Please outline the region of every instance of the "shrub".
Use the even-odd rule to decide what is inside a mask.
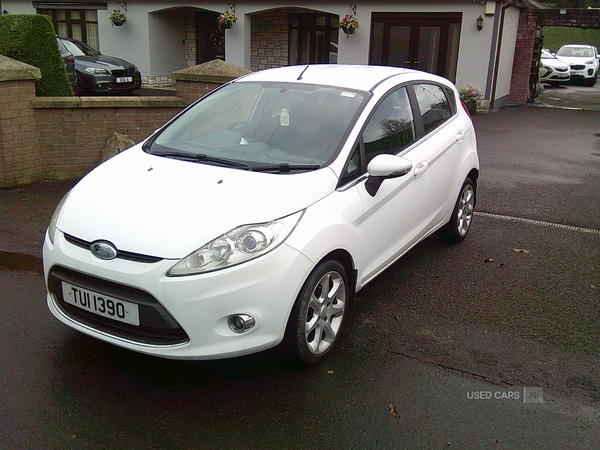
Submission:
[[[13,14],[0,16],[0,54],[39,68],[41,72],[42,78],[36,81],[36,96],[69,96],[73,94],[57,44],[55,31],[49,16],[40,15]]]
[[[472,103],[476,106],[479,106],[482,95],[479,89],[470,85],[466,85],[468,87],[459,89],[459,95],[461,100],[466,104]]]

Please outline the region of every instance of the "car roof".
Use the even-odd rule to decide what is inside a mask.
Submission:
[[[282,82],[288,82],[321,85],[366,91],[372,90],[384,81],[392,77],[399,77],[398,82],[407,81],[416,79],[437,81],[444,80],[440,77],[416,70],[385,66],[347,65],[338,65],[316,64],[310,65],[290,66],[259,71],[242,77],[239,81]],[[445,83],[450,84],[446,79]]]
[[[594,46],[587,44],[567,44],[569,45],[564,45],[560,48],[582,48],[580,47],[589,48],[594,48]]]

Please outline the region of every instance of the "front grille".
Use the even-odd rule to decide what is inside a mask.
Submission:
[[[117,258],[131,261],[135,262],[146,263],[155,263],[163,260],[163,258],[131,252],[117,250]],[[67,242],[84,249],[89,250],[92,242],[81,239],[71,235],[65,233],[64,235]]]
[[[63,267],[55,266],[50,271],[48,279],[48,290],[55,297],[58,308],[66,315],[77,322],[106,333],[135,342],[154,345],[170,345],[183,344],[189,342],[189,337],[177,322],[161,304],[148,292],[89,276]],[[103,317],[72,305],[64,301],[62,289],[62,281],[111,297],[137,304],[139,309],[140,326],[136,326]]]
[[[585,65],[572,65],[570,66],[572,70],[583,70],[585,69]]]
[[[134,71],[132,70],[134,69],[116,69],[111,71],[112,75],[116,77],[126,77],[133,76]]]

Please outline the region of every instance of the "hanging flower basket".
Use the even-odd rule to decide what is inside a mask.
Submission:
[[[357,19],[352,14],[347,14],[340,22],[338,26],[345,34],[349,35],[353,34],[355,30],[359,28],[359,23]]]
[[[113,26],[121,26],[125,24],[127,20],[127,19],[126,15],[119,10],[113,10],[111,14],[109,15],[109,19]]]
[[[218,24],[221,29],[229,29],[233,27],[237,20],[237,17],[233,14],[228,11],[224,13],[219,15],[217,19]]]

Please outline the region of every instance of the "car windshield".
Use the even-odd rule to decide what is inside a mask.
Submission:
[[[549,52],[545,50],[542,50],[541,54],[541,58],[544,59],[557,59],[556,57]]]
[[[585,57],[590,57],[594,55],[591,49],[586,47],[564,47],[559,50],[557,54],[559,56]]]
[[[96,50],[81,42],[74,41],[62,40],[61,42],[65,45],[70,52],[76,57],[81,56],[98,56],[100,53]]]
[[[282,83],[237,82],[228,85],[207,96],[179,117],[156,137],[148,142],[143,148],[149,153],[208,163],[223,164],[246,169],[265,170],[270,167],[281,168],[304,170],[316,169],[327,163],[336,153],[368,93],[322,86]]]

